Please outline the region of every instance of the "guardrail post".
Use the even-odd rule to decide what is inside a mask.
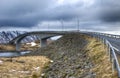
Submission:
[[[112,73],[114,74],[116,67],[116,63],[114,58],[112,58]]]
[[[104,38],[100,38],[102,39],[103,46],[105,49],[105,44],[106,46]]]
[[[120,67],[118,70],[118,78],[120,78]]]
[[[106,45],[105,43],[105,39],[103,37],[103,44]]]
[[[109,49],[108,53],[109,51],[109,59],[111,62],[111,48],[110,45],[108,49]]]
[[[107,49],[106,53],[108,56],[109,49],[106,39],[102,38],[104,39],[104,45],[105,45]]]
[[[99,41],[99,36],[97,36],[97,40]]]

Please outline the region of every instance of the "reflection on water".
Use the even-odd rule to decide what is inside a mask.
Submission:
[[[25,55],[26,54],[31,52],[29,51],[24,51],[20,52],[0,52],[0,57],[12,57]]]
[[[63,36],[60,36],[62,35],[58,36],[51,37],[52,40],[57,40]]]

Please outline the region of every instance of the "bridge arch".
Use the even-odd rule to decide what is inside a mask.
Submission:
[[[16,47],[16,51],[20,51],[21,45],[21,41],[26,37],[31,35],[35,35],[39,37],[40,39],[40,43],[41,47],[43,47],[47,45],[47,39],[51,37],[62,35],[65,35],[63,33],[51,32],[28,32],[30,33],[25,33],[18,36],[9,42],[9,44],[15,45]]]

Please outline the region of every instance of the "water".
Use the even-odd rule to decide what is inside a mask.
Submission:
[[[29,51],[24,51],[20,52],[0,52],[0,57],[13,57],[25,55],[26,54],[31,52]]]
[[[52,40],[57,40],[63,36],[60,36],[62,35],[58,36],[51,37]]]
[[[30,53],[30,51],[23,51],[19,52],[0,52],[0,57],[15,57],[24,55],[28,53]],[[59,36],[51,37],[52,40],[56,40],[62,37],[60,34]]]

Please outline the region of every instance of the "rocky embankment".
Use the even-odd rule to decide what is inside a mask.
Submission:
[[[100,42],[98,42],[95,40],[87,36],[80,34],[69,34],[71,35],[66,35],[61,38],[48,46],[43,48],[38,49],[36,52],[30,54],[30,55],[34,55],[36,56],[41,55],[46,56],[52,60],[52,63],[51,63],[47,66],[43,72],[43,74],[41,78],[110,78],[112,77],[111,72],[111,65],[108,60],[107,58],[109,58],[105,55],[106,53],[104,47],[102,46]],[[107,63],[105,67],[102,62],[103,61],[105,61]],[[108,69],[101,69],[102,67]],[[99,70],[99,68],[100,64],[101,66]],[[104,72],[105,70],[105,74],[104,76]],[[93,49],[94,48],[96,49]],[[103,58],[105,59],[102,59]],[[104,71],[101,71],[102,70]],[[107,72],[108,71],[110,72]]]
[[[11,58],[0,58],[0,78],[117,78],[117,74],[112,74],[112,72],[111,63],[110,63],[106,47],[99,41],[98,41],[95,39],[85,35],[79,34],[68,34],[70,35],[65,35],[56,41],[52,43],[45,47],[40,48],[33,52],[24,56],[17,57]]]

